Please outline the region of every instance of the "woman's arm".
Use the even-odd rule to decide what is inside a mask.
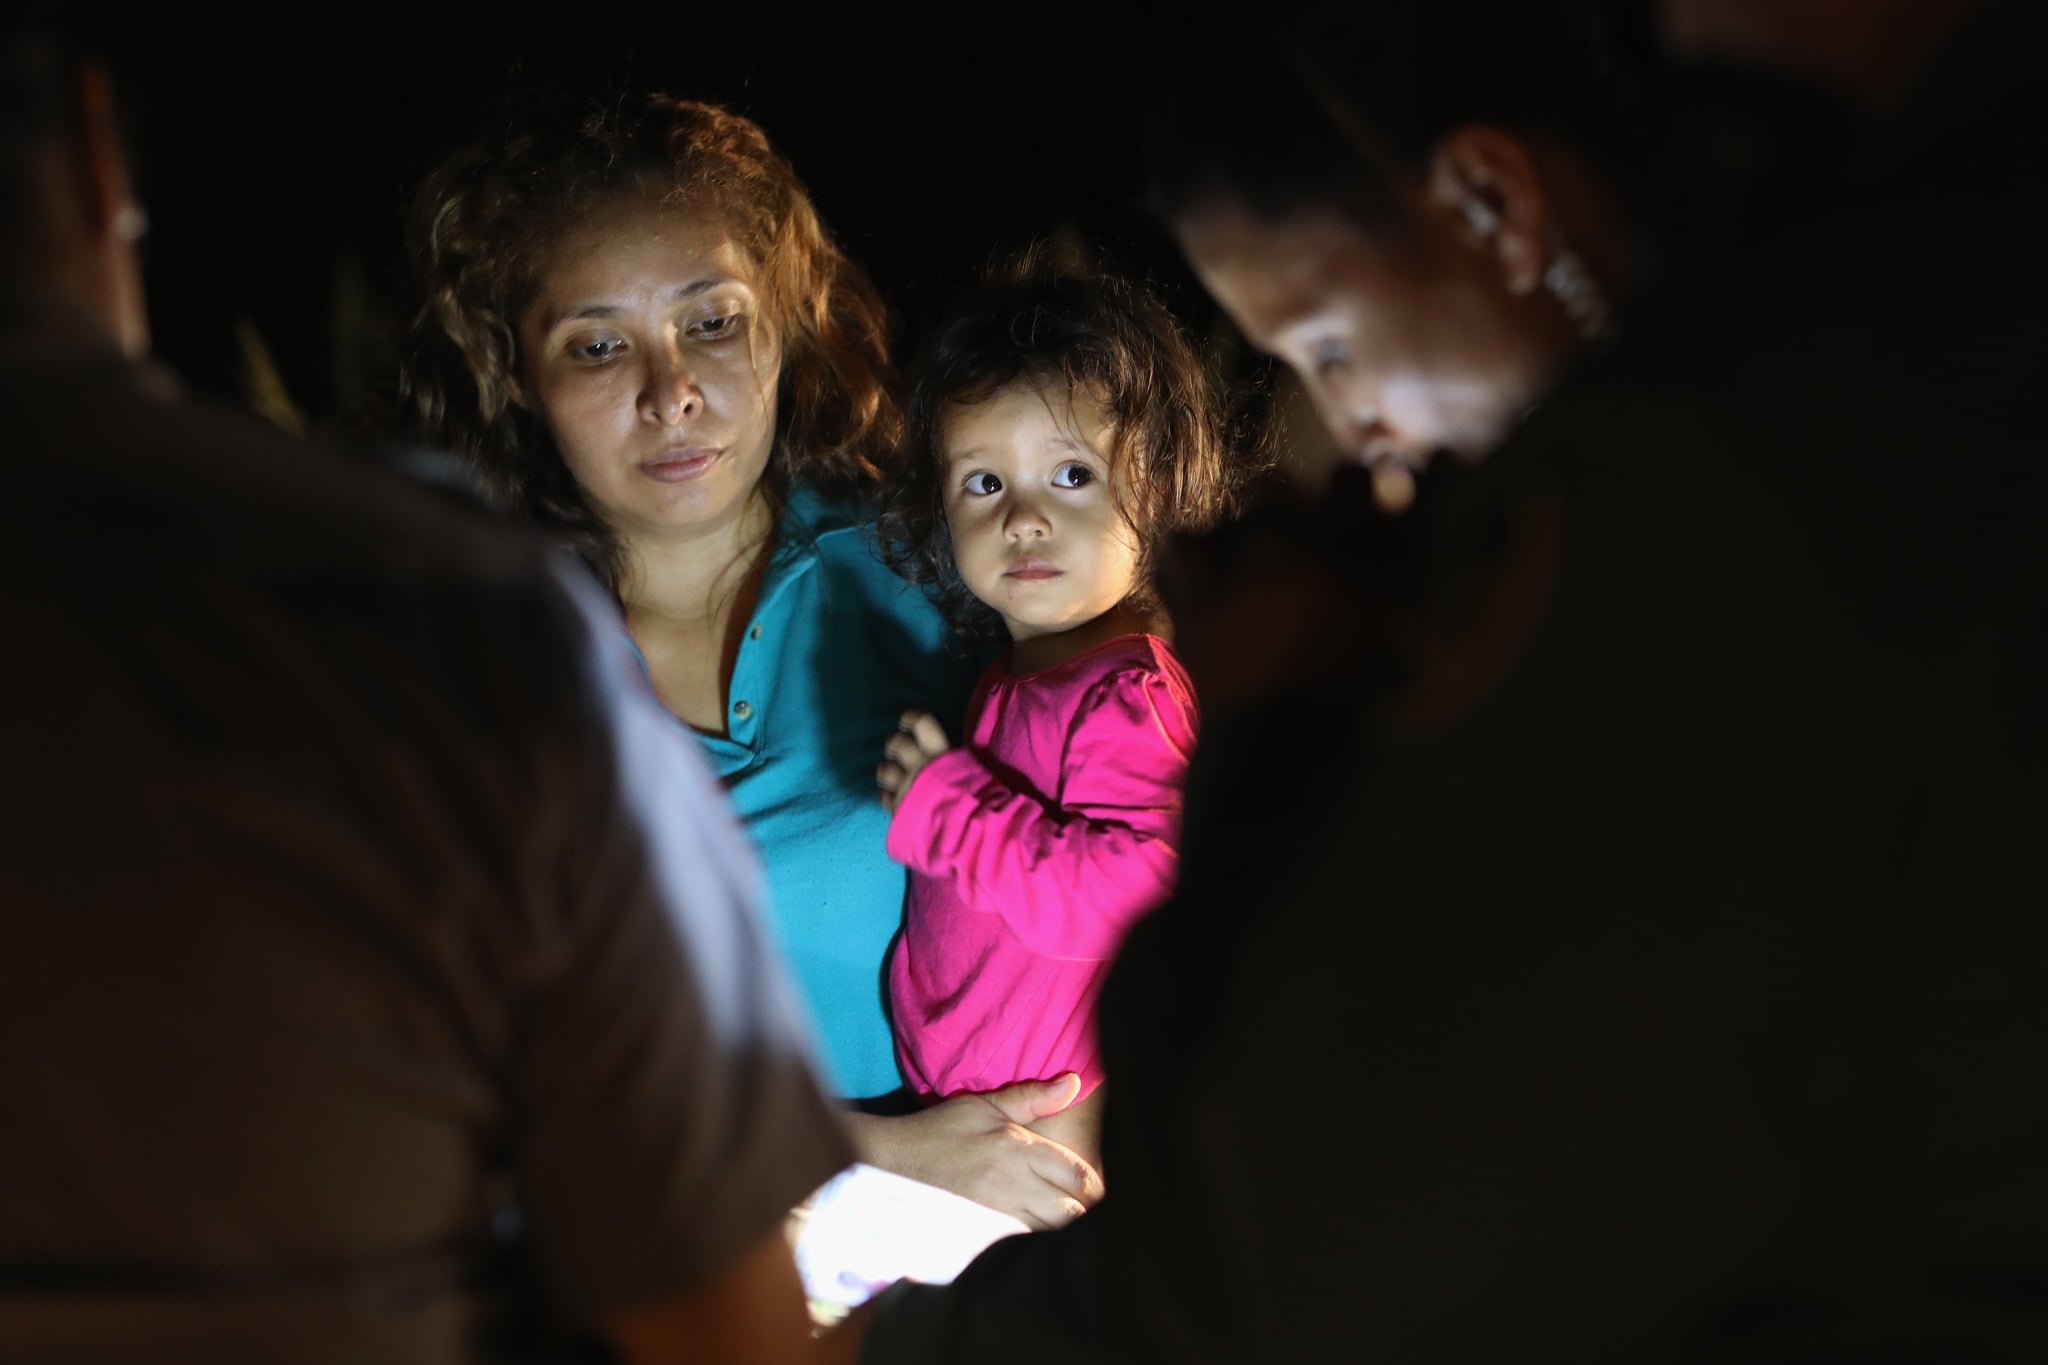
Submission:
[[[970,906],[1000,915],[1024,944],[1050,957],[1106,960],[1135,919],[1167,897],[1177,876],[1181,795],[1194,723],[1181,696],[1156,674],[1131,670],[1104,679],[1068,735],[1059,807],[1015,789],[977,753],[963,748],[931,753],[924,724],[892,740],[888,755],[904,772],[888,841],[890,855],[925,876],[948,881]]]
[[[990,1093],[955,1097],[914,1115],[897,1117],[845,1114],[845,1125],[863,1162],[952,1191],[1042,1230],[1067,1223],[1101,1198],[1104,1183],[1095,1168],[1073,1151],[1025,1126],[1065,1110],[1079,1093],[1079,1078],[1071,1075],[1051,1082],[1021,1082]]]

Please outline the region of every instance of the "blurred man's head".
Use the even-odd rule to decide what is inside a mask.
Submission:
[[[115,117],[112,83],[106,69],[61,38],[9,26],[0,30],[0,289],[8,311],[60,305],[91,320],[129,355],[142,355],[148,342],[138,249],[146,220],[137,199]]]

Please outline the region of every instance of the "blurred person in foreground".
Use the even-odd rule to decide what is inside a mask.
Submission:
[[[1842,105],[1861,131],[1795,212],[1737,222],[1606,363],[1575,376],[1481,465],[1432,469],[1416,503],[1415,541],[1432,578],[1457,570],[1466,528],[1509,507],[1541,507],[1545,533],[1501,583],[1502,626],[1424,711],[1389,705],[1369,675],[1279,677],[1210,722],[1190,777],[1182,892],[1131,936],[1104,992],[1105,1154],[1117,1187],[1074,1228],[997,1244],[949,1288],[898,1287],[882,1300],[863,1358],[879,1362],[1025,1359],[1682,1362],[2021,1362],[2048,1358],[2048,1089],[2038,1063],[2048,1004],[2037,984],[2048,820],[2048,560],[2039,549],[2047,480],[2034,407],[2043,276],[2024,191],[2042,150],[2031,88],[2044,51],[2040,10],[2028,5],[1687,5],[1685,61],[1737,61]],[[1207,575],[1281,606],[1299,594],[1248,560]],[[1274,1127],[1259,1094],[1327,1096],[1324,1122]],[[1333,593],[1319,626],[1345,632]]]
[[[522,534],[233,414],[184,403],[149,366],[137,244],[143,228],[106,70],[70,45],[9,27],[0,39],[0,174],[5,177],[0,399],[11,425],[4,553],[11,658],[0,880],[0,1165],[0,1358],[470,1361],[579,1357],[605,1343],[629,1361],[797,1360],[848,1352],[850,1334],[814,1339],[782,1226],[787,1210],[850,1157],[815,1083],[791,993],[753,918],[757,879],[713,781],[611,647],[600,591]]]

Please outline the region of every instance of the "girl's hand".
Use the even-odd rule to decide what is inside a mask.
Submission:
[[[857,1114],[844,1116],[861,1157],[866,1163],[943,1188],[1015,1217],[1034,1229],[1057,1227],[1071,1220],[1102,1197],[1103,1181],[1096,1169],[1074,1151],[1023,1126],[1068,1108],[1080,1089],[1079,1077],[1069,1075],[1052,1082],[1020,1082],[986,1094],[960,1095],[911,1116],[890,1118]]]
[[[928,712],[912,710],[904,712],[899,722],[899,732],[888,740],[884,747],[885,759],[877,770],[877,780],[884,808],[893,815],[910,783],[930,760],[948,751],[950,744],[940,723]]]

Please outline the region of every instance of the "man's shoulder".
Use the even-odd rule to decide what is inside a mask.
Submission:
[[[538,583],[548,577],[546,550],[537,537],[410,473],[417,459],[363,457],[322,441],[296,438],[249,415],[205,402],[171,399],[120,374],[55,375],[39,385],[22,375],[8,376],[4,389],[15,430],[17,497],[7,519],[31,540],[68,535],[75,524],[99,525],[101,543],[174,561],[193,559],[254,577],[471,580],[484,584]]]
[[[234,411],[154,396],[129,383],[73,381],[44,395],[24,394],[17,374],[0,381],[15,427],[12,494],[0,516],[0,570],[14,586],[34,584],[37,655],[131,673],[138,652],[163,651],[163,667],[210,679],[221,706],[273,707],[253,673],[217,667],[198,657],[296,659],[303,667],[400,712],[414,695],[464,697],[463,728],[512,734],[571,717],[593,629],[589,610],[570,598],[562,556],[534,532],[378,463],[284,433]]]

